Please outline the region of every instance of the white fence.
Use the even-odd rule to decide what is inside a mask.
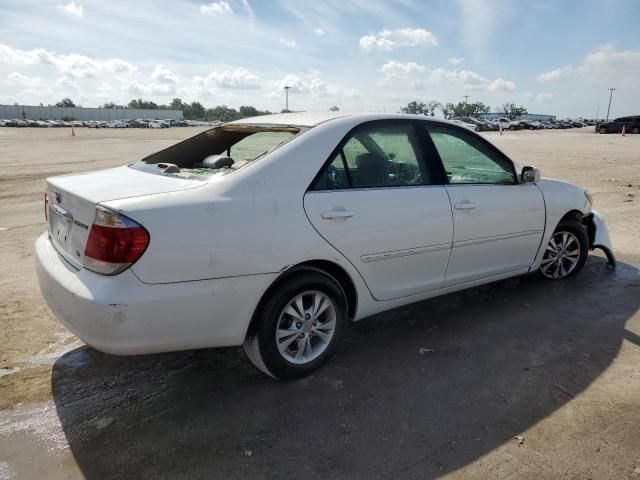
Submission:
[[[128,119],[166,119],[183,120],[183,112],[180,110],[161,110],[139,109],[116,109],[69,107],[41,106],[11,105],[0,105],[0,119],[59,120],[66,116],[75,120],[91,120],[106,121]]]

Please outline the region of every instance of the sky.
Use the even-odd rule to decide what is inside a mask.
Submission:
[[[289,106],[291,110],[325,111],[335,104],[343,111],[395,112],[412,100],[449,102],[480,101],[494,108],[507,102],[525,105],[529,112],[589,118],[606,115],[610,87],[616,87],[611,108],[611,117],[640,113],[640,2],[633,0],[524,0],[219,0],[54,1],[0,0],[0,103],[53,104],[66,96],[85,107],[99,106],[110,101],[123,105],[136,97],[169,104],[173,98],[201,102],[205,107],[250,105],[275,112],[284,108],[284,87],[289,85]]]

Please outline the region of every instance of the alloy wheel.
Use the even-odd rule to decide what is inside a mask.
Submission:
[[[553,234],[546,248],[541,262],[540,269],[541,273],[546,277],[552,279],[561,279],[571,274],[578,264],[580,257],[581,249],[579,240],[573,233],[566,231],[560,231]]]
[[[314,290],[299,294],[289,301],[281,313],[276,326],[275,340],[279,351],[283,358],[292,364],[303,364],[311,362],[320,356],[330,344],[336,329],[336,306],[329,296],[320,291]]]

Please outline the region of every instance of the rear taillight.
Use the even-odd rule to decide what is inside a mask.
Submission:
[[[84,254],[84,264],[85,268],[104,275],[115,275],[127,269],[139,259],[147,248],[150,238],[146,229],[136,222],[125,216],[97,206],[95,219],[90,231]]]

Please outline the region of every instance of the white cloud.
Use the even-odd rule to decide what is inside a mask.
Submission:
[[[209,4],[201,5],[200,10],[201,14],[210,15],[233,15],[233,10],[227,2],[223,1],[213,2]]]
[[[536,96],[536,102],[542,104],[551,104],[554,97],[554,95],[550,93],[541,93]]]
[[[461,57],[453,57],[448,60],[448,62],[452,65],[457,65],[463,63],[465,60],[465,58]]]
[[[130,82],[126,90],[129,94],[139,96],[159,96],[172,95],[176,93],[175,85],[163,83],[155,83],[143,84],[135,82]]]
[[[27,51],[13,48],[5,45],[0,45],[0,64],[53,65],[57,67],[63,74],[78,78],[83,78],[94,77],[100,72],[131,73],[136,71],[135,67],[126,61],[119,59],[96,60],[86,56],[77,54],[60,55],[41,48]]]
[[[283,89],[286,86],[290,87],[290,92],[299,94],[308,95],[319,98],[354,98],[360,95],[357,89],[344,88],[328,84],[328,83],[319,77],[319,72],[313,71],[301,74],[289,74],[282,78],[271,83],[276,90],[271,92],[269,97],[273,99],[281,98]]]
[[[380,69],[384,76],[383,84],[387,84],[396,79],[407,79],[412,74],[425,72],[425,66],[412,62],[403,63],[395,61],[387,61]]]
[[[319,28],[314,28],[314,30],[313,30],[316,35],[320,35],[321,36],[325,34],[325,31],[323,29]]]
[[[223,88],[238,89],[256,89],[260,88],[259,77],[244,68],[240,67],[234,70],[216,71],[212,71],[206,78],[198,77],[194,77],[194,83],[207,86],[218,86]]]
[[[169,84],[175,84],[178,79],[176,74],[172,72],[169,68],[161,64],[156,66],[151,76],[151,79],[160,83]]]
[[[22,74],[18,72],[14,72],[6,76],[7,78],[6,82],[10,85],[30,88],[35,87],[41,86],[43,83],[41,78],[37,77],[30,77]]]
[[[376,50],[385,51],[390,51],[400,47],[431,46],[438,46],[438,39],[429,31],[419,28],[403,28],[394,30],[385,29],[375,34],[367,35],[360,38],[359,43],[362,50],[367,51],[372,51]]]
[[[287,39],[283,38],[279,38],[279,43],[289,48],[297,48],[297,42],[294,40]]]
[[[470,70],[447,70],[443,68],[439,68],[432,71],[431,76],[431,80],[440,83],[457,83],[467,88],[483,90],[489,92],[513,91],[517,89],[516,84],[512,81],[499,78],[492,81]]]
[[[506,80],[499,78],[489,83],[486,87],[486,90],[490,92],[495,92],[512,91],[516,90],[516,84],[512,81]]]
[[[59,8],[69,15],[74,16],[78,18],[82,18],[84,14],[83,10],[83,6],[75,3],[73,1],[65,5],[58,5],[58,9]]]
[[[541,82],[553,81],[563,77],[565,77],[571,74],[573,70],[571,66],[567,65],[567,66],[543,73],[537,76],[537,80]]]
[[[76,93],[79,91],[79,87],[78,83],[70,78],[66,77],[61,77],[55,82],[63,91],[68,92],[72,92]]]
[[[630,87],[637,88],[638,82],[638,78],[640,78],[640,50],[632,50],[620,51],[613,45],[609,44],[605,44],[600,46],[593,52],[587,55],[584,61],[577,69],[578,74],[583,78],[591,83],[615,81],[618,85],[613,86],[623,85],[628,83]]]

